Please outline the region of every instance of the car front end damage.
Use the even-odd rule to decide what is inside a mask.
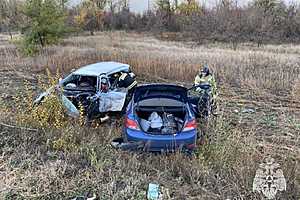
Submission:
[[[100,63],[97,63],[85,66],[73,72],[65,78],[59,81],[57,85],[51,87],[36,98],[33,105],[38,105],[45,101],[49,95],[57,95],[64,106],[68,115],[75,118],[79,117],[79,110],[83,112],[82,114],[86,116],[88,120],[105,117],[109,112],[122,112],[125,106],[128,92],[126,85],[123,87],[118,87],[118,78],[123,74],[134,74],[130,72],[129,65],[115,62],[104,62]]]

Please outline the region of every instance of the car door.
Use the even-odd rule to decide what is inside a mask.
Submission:
[[[97,94],[99,103],[99,112],[103,113],[106,112],[118,112],[122,111],[123,107],[125,103],[126,97],[126,91],[121,91],[116,88],[112,88],[112,86],[109,77],[105,74],[101,74],[98,78],[98,90]],[[106,79],[107,81],[109,90],[106,92],[101,92],[101,90],[99,89],[101,86],[101,81],[102,79]]]
[[[37,106],[41,104],[45,99],[46,98],[51,95],[56,94],[61,102],[65,109],[67,114],[71,117],[75,118],[79,117],[80,114],[79,111],[73,103],[64,95],[59,86],[60,85],[56,85],[51,87],[44,92],[39,95],[33,102],[34,106]]]

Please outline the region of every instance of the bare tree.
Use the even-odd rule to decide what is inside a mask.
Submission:
[[[97,8],[101,10],[104,10],[108,2],[108,0],[89,0],[94,3]]]
[[[234,49],[237,48],[238,43],[250,41],[256,42],[258,46],[262,45],[264,42],[273,41],[293,40],[300,41],[300,7],[293,5],[288,6],[284,4],[283,0],[253,0],[246,6],[242,7],[238,5],[237,0],[217,0],[216,6],[206,8],[196,0],[155,0],[155,9],[147,12],[141,15],[130,12],[128,0],[85,0],[91,2],[100,10],[106,6],[107,10],[104,9],[104,28],[113,29],[128,29],[151,30],[160,33],[164,31],[181,31],[183,35],[191,36],[200,43],[207,41],[214,41],[231,42]],[[89,25],[94,26],[99,26],[95,21],[91,20]]]
[[[12,31],[13,31],[17,30],[22,22],[24,17],[20,11],[21,3],[23,2],[16,0],[1,0],[0,3],[0,23],[3,28],[9,33],[11,38],[12,38]]]
[[[164,0],[158,0],[156,1],[157,13],[158,17],[162,27],[160,28],[165,28],[169,30],[173,30],[175,27],[175,23],[174,25],[175,20],[174,16],[175,14],[176,6],[178,5],[178,1]]]

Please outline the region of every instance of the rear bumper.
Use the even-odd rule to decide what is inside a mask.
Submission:
[[[145,149],[149,151],[172,151],[176,150],[180,148],[187,148],[191,150],[195,147],[196,144],[197,132],[196,130],[186,131],[188,132],[182,132],[176,135],[153,135],[137,130],[130,129],[126,128],[128,129],[124,129],[125,134],[127,138],[128,142],[143,142],[145,145]]]

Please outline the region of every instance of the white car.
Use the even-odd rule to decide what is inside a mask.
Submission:
[[[121,112],[126,106],[126,98],[129,91],[125,88],[118,88],[118,80],[122,73],[131,73],[130,65],[116,62],[101,62],[82,67],[74,71],[64,79],[60,80],[58,85],[50,88],[45,92],[38,96],[34,103],[39,104],[50,94],[55,91],[57,91],[62,101],[66,108],[68,114],[73,117],[79,117],[79,109],[80,105],[83,106],[85,112],[89,119],[94,118],[105,113],[112,112]],[[104,92],[103,85],[106,86]]]

